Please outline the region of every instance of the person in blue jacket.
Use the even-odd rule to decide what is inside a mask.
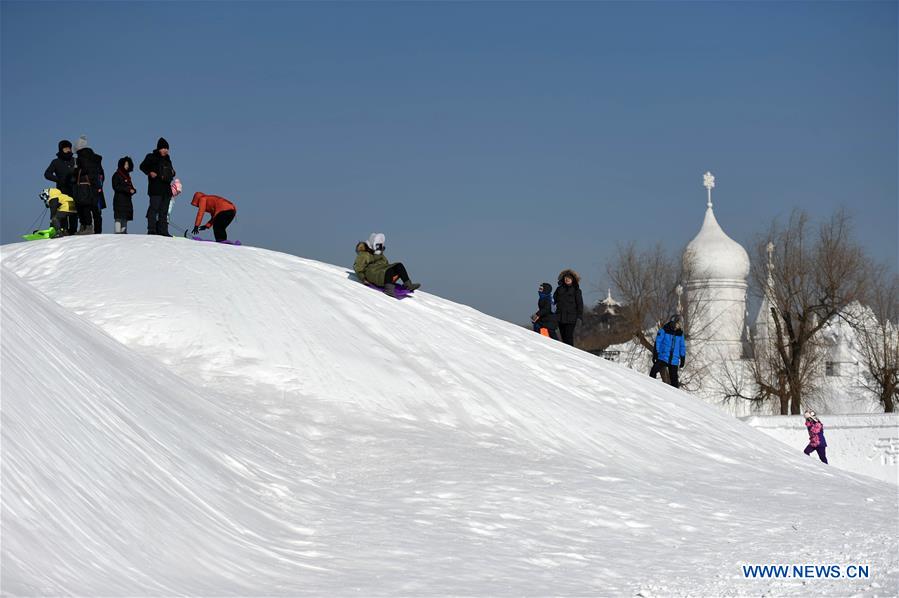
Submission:
[[[682,329],[680,316],[675,314],[670,319],[657,333],[653,355],[653,365],[649,375],[655,379],[663,368],[667,368],[670,382],[675,388],[679,388],[678,370],[685,365],[686,346]]]

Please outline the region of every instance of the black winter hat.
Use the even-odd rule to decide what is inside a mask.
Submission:
[[[71,149],[73,146],[72,142],[68,140],[64,139],[65,140],[61,140],[58,144],[58,151],[62,152],[65,147],[67,147]]]
[[[548,293],[552,292],[552,285],[549,283],[544,283],[546,282],[542,283],[540,288],[543,293]]]
[[[129,167],[125,172],[133,172],[133,166],[134,162],[130,156],[125,156],[120,158],[118,162],[118,168],[124,170],[124,165],[127,161]]]
[[[161,137],[160,137],[157,143],[157,147],[156,148],[157,150],[164,149],[169,149],[169,144],[165,138]]]

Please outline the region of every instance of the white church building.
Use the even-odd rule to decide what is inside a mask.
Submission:
[[[736,383],[751,384],[749,361],[751,349],[750,339],[764,340],[773,328],[767,299],[763,297],[753,319],[749,315],[749,289],[750,259],[745,248],[726,234],[716,217],[712,200],[715,177],[707,171],[703,181],[707,192],[705,213],[699,231],[687,245],[682,256],[687,314],[687,365],[681,373],[684,389],[737,416],[779,414],[779,404],[773,401],[767,404],[728,397],[728,389]],[[883,412],[877,400],[861,384],[862,367],[856,337],[851,327],[840,321],[828,323],[819,333],[826,346],[823,390],[816,396],[807,398],[805,406],[830,414]],[[617,351],[623,364],[636,369],[650,371],[650,354],[635,341],[608,348],[609,353]],[[769,257],[776,248],[769,245]]]
[[[684,390],[740,418],[769,435],[801,450],[806,440],[802,416],[779,416],[779,403],[773,400],[765,404],[726,396],[734,384],[753,385],[750,367],[751,337],[759,345],[773,330],[768,302],[764,297],[750,318],[748,290],[751,263],[746,249],[728,236],[716,218],[712,198],[715,179],[708,171],[703,177],[706,190],[706,209],[699,231],[686,247],[682,257],[684,279],[682,291],[686,294],[687,316],[687,366],[680,372]],[[826,348],[821,374],[822,384],[819,392],[805,399],[803,407],[815,409],[825,422],[832,465],[899,484],[899,414],[885,414],[876,397],[862,385],[863,367],[856,335],[852,328],[841,320],[830,322],[819,332]],[[635,341],[609,347],[607,352],[623,365],[648,373],[651,366],[650,352]],[[776,248],[768,245],[769,260]]]

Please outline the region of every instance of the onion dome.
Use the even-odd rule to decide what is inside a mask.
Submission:
[[[703,224],[699,232],[687,246],[683,259],[685,268],[692,280],[725,280],[746,281],[750,268],[749,256],[744,248],[725,233],[718,223],[713,211],[710,192]]]

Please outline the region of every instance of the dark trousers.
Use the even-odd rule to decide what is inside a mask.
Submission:
[[[90,206],[83,205],[79,205],[75,208],[77,209],[78,219],[82,227],[90,226],[92,223],[92,214]]]
[[[670,383],[670,385],[676,388],[679,388],[678,370],[678,366],[671,365],[661,360],[654,361],[654,363],[650,372],[650,377],[656,378],[663,368],[667,367]]]
[[[95,234],[99,234],[102,233],[102,212],[98,206],[92,206],[91,209],[94,231]]]
[[[71,222],[74,217],[74,232],[77,232],[78,219],[77,212],[73,214],[66,212],[61,212],[57,211],[55,214],[51,214],[51,226],[57,229],[59,234],[75,234],[69,231],[72,229]]]
[[[96,233],[102,233],[102,213],[98,206],[82,206],[77,206],[78,219],[83,227],[85,227],[93,225],[94,231]]]
[[[152,234],[170,236],[168,232],[168,209],[171,198],[167,196],[149,196],[149,204],[146,216],[148,221],[148,234]]]
[[[561,337],[562,342],[571,346],[574,346],[574,335],[576,323],[559,323],[559,330]]]
[[[233,220],[236,214],[236,210],[228,210],[217,213],[211,222],[216,242],[217,241],[223,241],[227,240],[226,228]]]
[[[77,213],[71,214],[67,217],[67,232],[72,235],[76,233],[78,229],[79,218]]]
[[[819,458],[823,463],[827,464],[828,462],[826,455],[826,446],[820,445],[814,448],[810,443],[804,450],[805,455],[809,455],[813,452],[817,451]]]
[[[50,226],[54,227],[57,230],[57,234],[63,234],[68,232],[70,212],[59,212],[60,204],[57,199],[54,199],[49,202],[48,206],[50,210]]]
[[[385,272],[385,284],[394,284],[399,278],[405,282],[410,282],[409,276],[403,264],[401,263],[397,263],[390,266]]]

